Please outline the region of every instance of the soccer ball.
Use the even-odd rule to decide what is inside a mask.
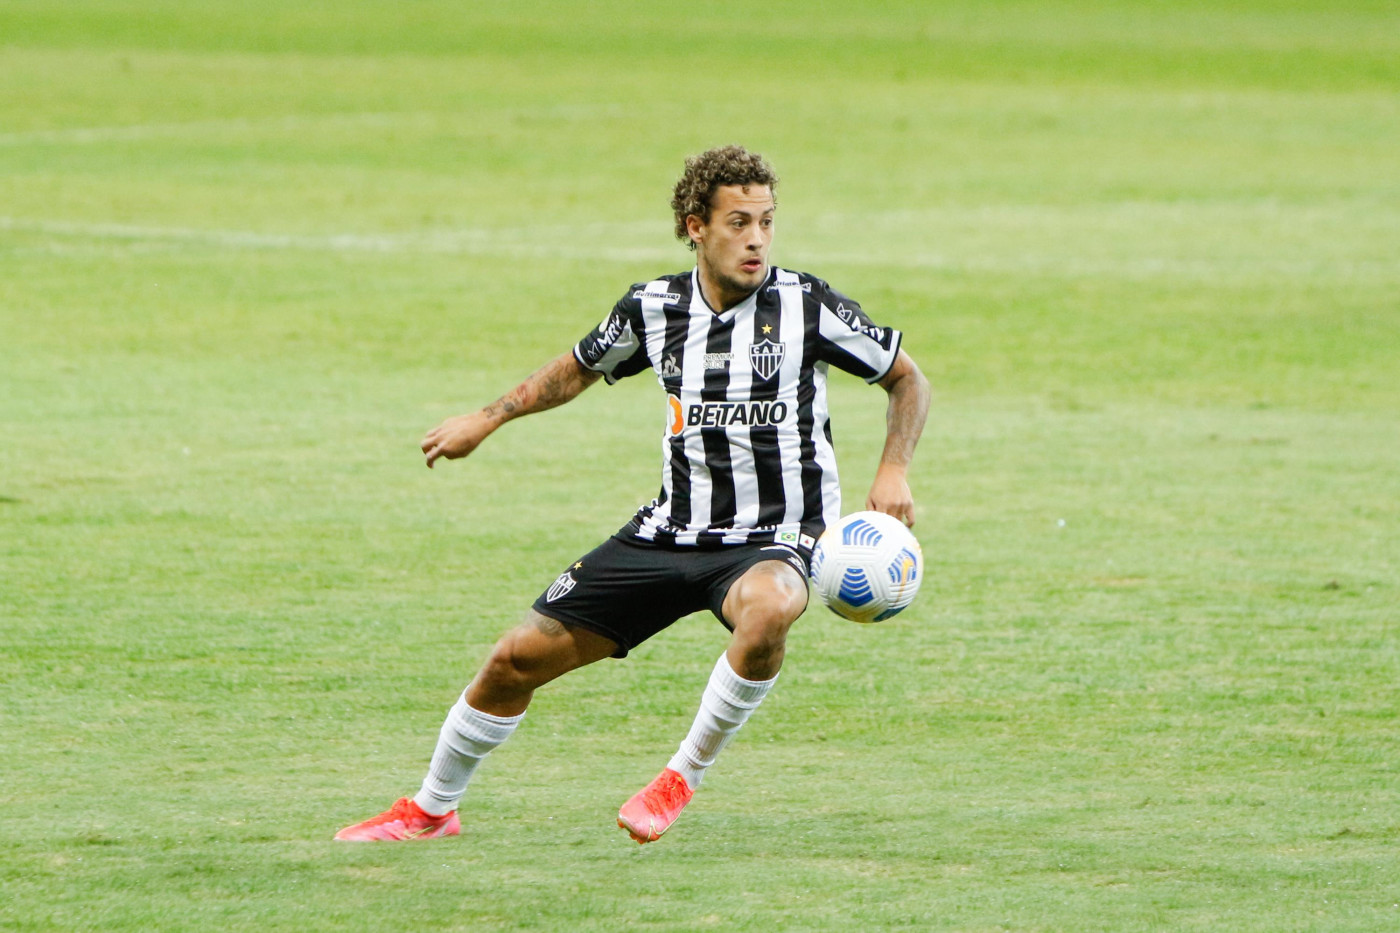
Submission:
[[[815,590],[824,604],[840,617],[860,623],[879,622],[892,617],[911,604],[919,589],[923,574],[923,558],[919,542],[898,518],[872,511],[860,511],[846,516],[826,530],[815,545],[811,563],[811,577]]]

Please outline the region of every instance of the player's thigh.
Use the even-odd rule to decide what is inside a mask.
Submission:
[[[737,632],[759,630],[785,632],[807,607],[808,591],[806,580],[787,559],[771,558],[750,565],[730,586],[722,603],[723,620]]]
[[[696,555],[620,539],[615,536],[571,564],[534,603],[533,610],[574,630],[588,630],[616,643],[613,657],[624,657],[629,651],[684,616],[706,606],[707,588],[689,579]]]
[[[491,666],[543,682],[611,655],[618,649],[617,643],[603,635],[578,626],[570,626],[543,615],[532,608],[521,624],[502,637],[492,654]]]

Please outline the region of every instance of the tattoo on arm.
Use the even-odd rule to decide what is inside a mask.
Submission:
[[[573,362],[571,357],[569,361],[555,360],[539,371],[531,380],[536,382],[536,402],[538,409],[552,408],[573,398],[585,387],[581,378],[581,369]]]
[[[504,420],[557,407],[571,400],[600,378],[600,374],[584,369],[570,352],[551,361],[510,392],[483,410],[488,416]]]

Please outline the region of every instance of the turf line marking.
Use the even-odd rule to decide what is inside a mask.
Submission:
[[[377,125],[389,125],[424,118],[427,114],[416,114],[363,112],[349,114],[293,115],[277,118],[260,118],[236,117],[182,122],[152,123],[40,130],[0,134],[0,145],[22,145],[32,143],[96,143],[116,141],[132,141],[159,137],[222,131],[295,130],[335,123]]]
[[[0,217],[0,231],[37,233],[54,236],[149,244],[188,244],[230,249],[289,250],[336,253],[468,255],[489,257],[675,264],[679,255],[675,246],[603,246],[599,241],[610,237],[643,235],[653,230],[653,224],[603,224],[464,229],[402,234],[294,234],[105,223],[81,223]],[[897,256],[879,248],[863,254],[798,245],[792,249],[803,267],[837,266],[983,274],[1042,274],[1058,276],[1113,276],[1133,278],[1177,277],[1194,279],[1237,280],[1258,277],[1298,279],[1326,275],[1336,278],[1400,279],[1400,261],[1374,260],[1225,258],[1221,260],[1146,256],[1102,259],[1028,252],[956,257],[927,252]],[[783,255],[773,257],[776,264],[785,264]]]
[[[470,126],[466,114],[452,111],[390,111],[313,114],[291,114],[278,117],[232,117],[176,122],[158,122],[88,127],[76,127],[0,133],[0,146],[21,146],[29,144],[83,144],[145,140],[157,138],[227,132],[251,133],[273,131],[294,131],[333,126],[389,127],[415,125],[427,127],[446,126]],[[493,111],[493,115],[577,120],[625,116],[625,111],[616,105],[575,105],[559,104],[541,107],[511,107]]]
[[[545,235],[561,235],[568,227],[539,228],[467,229],[426,233],[390,234],[338,234],[316,235],[268,233],[249,231],[168,227],[152,227],[112,223],[81,223],[28,220],[0,216],[0,230],[119,241],[183,243],[240,249],[400,254],[405,253],[459,254],[513,257],[550,257],[621,261],[674,261],[676,251],[659,247],[606,247],[591,243],[582,246],[561,242],[517,242]]]

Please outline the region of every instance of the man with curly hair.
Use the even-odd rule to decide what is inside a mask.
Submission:
[[[659,839],[689,803],[706,770],[774,685],[783,659],[787,631],[808,605],[807,571],[814,539],[841,514],[840,491],[827,414],[826,381],[830,365],[880,385],[889,395],[886,441],[866,506],[914,523],[914,507],[906,475],[928,409],[929,385],[900,345],[900,332],[873,324],[857,303],[811,275],[769,266],[778,180],[763,157],[734,145],[690,157],[672,198],[677,234],[697,255],[694,269],[633,284],[601,323],[574,346],[497,401],[475,412],[446,420],[421,440],[427,464],[466,457],[505,421],[567,403],[600,378],[609,382],[650,369],[665,392],[668,412],[660,493],[611,538],[570,565],[536,600],[523,623],[503,636],[447,716],[421,790],[378,816],[337,833],[340,840],[423,839],[460,833],[456,807],[480,761],[514,732],[536,689],[563,674],[606,657],[623,657],[632,648],[685,615],[708,608],[732,634],[710,677],[690,730],[663,772],[622,806],[617,821],[639,844]]]

